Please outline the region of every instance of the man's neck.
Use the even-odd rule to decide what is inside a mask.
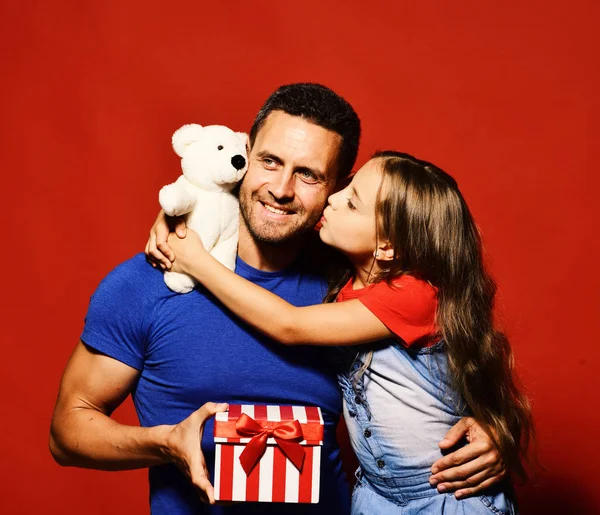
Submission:
[[[240,218],[238,252],[238,256],[246,263],[252,267],[263,271],[272,272],[282,270],[290,266],[297,256],[304,242],[302,237],[295,238],[291,241],[277,245],[256,241],[249,231],[245,223]]]

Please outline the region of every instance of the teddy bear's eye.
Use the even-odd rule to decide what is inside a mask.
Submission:
[[[221,145],[220,145],[217,147],[219,151],[223,149],[224,147]]]

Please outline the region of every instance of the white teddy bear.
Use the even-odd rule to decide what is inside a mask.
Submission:
[[[181,158],[183,174],[173,183],[163,187],[159,193],[159,201],[162,208],[168,216],[186,215],[186,226],[198,233],[206,250],[224,265],[233,270],[236,262],[239,222],[239,203],[232,190],[243,177],[247,169],[247,134],[235,132],[224,126],[213,125],[203,127],[197,124],[189,124],[182,127],[175,132],[172,138],[172,144],[175,151]],[[165,284],[172,290],[179,293],[187,293],[194,288],[196,281],[188,275],[172,272],[165,272],[164,277]]]

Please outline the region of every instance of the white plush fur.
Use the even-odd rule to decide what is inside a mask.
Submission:
[[[181,158],[183,174],[173,183],[163,187],[159,193],[159,201],[166,214],[170,216],[186,215],[186,226],[198,233],[205,247],[213,256],[230,269],[234,270],[237,252],[239,221],[239,201],[231,192],[234,187],[243,177],[247,169],[247,134],[237,133],[224,126],[201,126],[193,123],[182,127],[174,133],[172,140],[174,150]],[[191,277],[185,274],[166,272],[163,277],[169,289],[179,293],[186,293],[192,290],[196,283]]]

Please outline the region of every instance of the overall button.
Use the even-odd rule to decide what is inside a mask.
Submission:
[[[381,469],[385,467],[385,461],[382,459],[378,459],[376,463],[377,463],[377,467]]]
[[[367,428],[367,429],[364,430],[364,433],[363,433],[366,438],[370,438],[372,435],[372,434],[371,430]]]

